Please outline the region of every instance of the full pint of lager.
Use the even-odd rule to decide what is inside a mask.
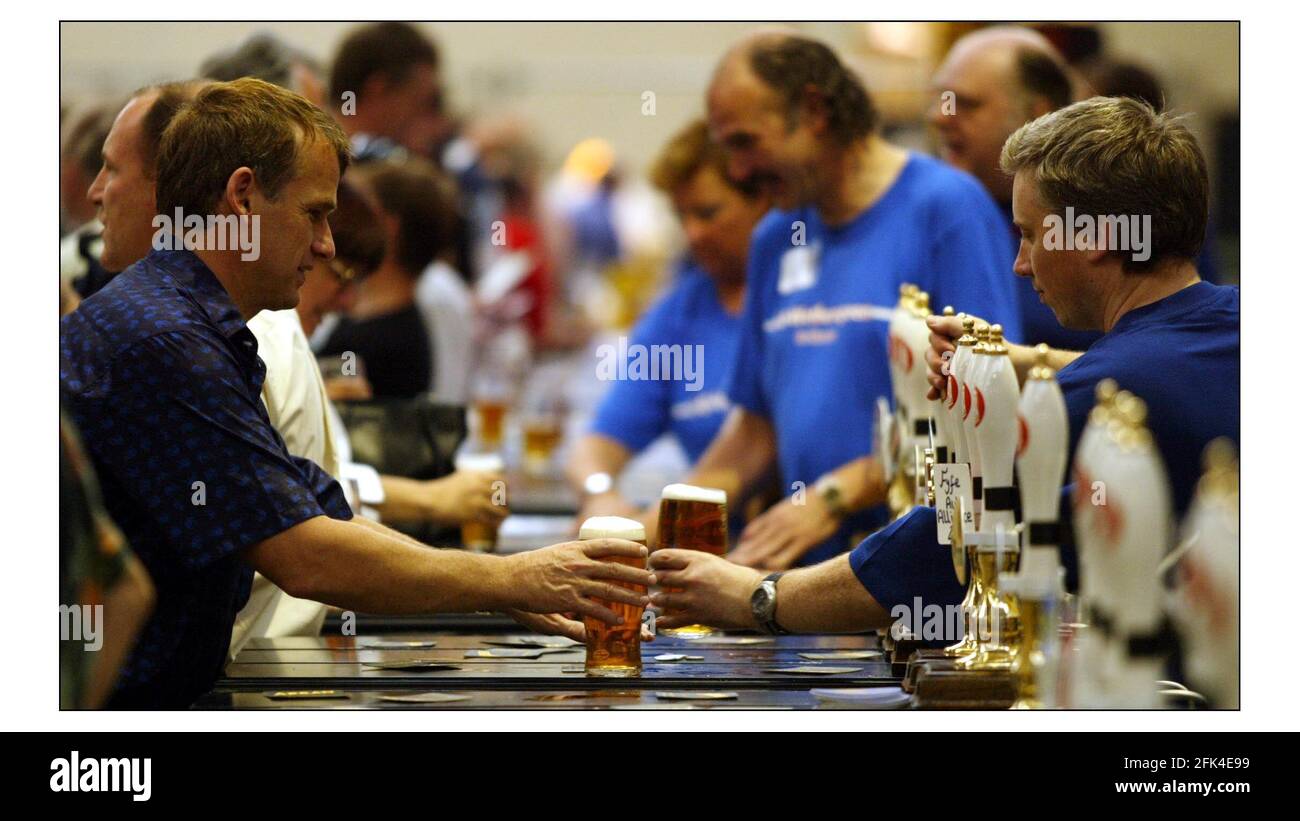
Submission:
[[[462,544],[469,551],[483,553],[493,552],[496,548],[499,525],[495,523],[490,524],[478,521],[471,521],[463,524],[461,528]],[[456,457],[454,466],[457,471],[470,471],[503,474],[505,467],[504,461],[499,453],[463,453]]]
[[[726,491],[720,489],[699,487],[685,484],[670,484],[662,491],[659,513],[657,549],[669,548],[697,550],[719,556],[726,556],[728,542]],[[676,629],[663,631],[668,634],[688,638],[696,638],[712,635],[715,631],[705,625],[691,625]],[[666,589],[670,594],[675,590]]]
[[[641,621],[644,607],[598,600],[601,604],[622,617],[623,624],[615,626],[584,615],[587,651],[585,671],[588,676],[607,677],[638,677],[642,670],[640,646]],[[633,520],[619,517],[606,516],[589,518],[581,525],[579,540],[615,538],[646,544],[644,525]],[[646,558],[617,556],[601,559],[646,569]],[[645,594],[645,586],[613,581],[608,582]]]

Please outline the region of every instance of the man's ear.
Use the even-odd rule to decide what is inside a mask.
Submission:
[[[1055,110],[1049,100],[1045,97],[1040,96],[1036,96],[1031,99],[1029,110],[1029,120],[1036,119]]]
[[[240,215],[248,215],[252,213],[252,201],[253,195],[257,190],[257,184],[254,172],[249,168],[244,166],[235,170],[230,176],[227,181],[223,202],[231,214]]]
[[[826,133],[829,126],[829,107],[823,92],[809,83],[804,89],[800,106],[800,115],[816,135],[821,136]]]

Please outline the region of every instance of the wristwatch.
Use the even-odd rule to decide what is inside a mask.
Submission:
[[[770,635],[788,635],[789,631],[782,628],[776,621],[776,608],[777,582],[784,574],[780,572],[774,572],[765,578],[755,590],[751,596],[750,602],[752,613],[757,624],[762,631]]]
[[[827,474],[814,483],[813,490],[826,506],[831,515],[838,519],[844,519],[849,512],[845,504],[842,489],[838,480],[832,474]]]
[[[613,485],[613,481],[611,475],[606,472],[599,472],[588,475],[585,479],[583,487],[584,493],[588,496],[594,496],[606,493],[612,489]]]

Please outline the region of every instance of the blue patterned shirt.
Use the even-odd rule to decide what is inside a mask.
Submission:
[[[290,455],[270,422],[260,397],[266,367],[257,354],[257,343],[228,293],[207,266],[189,251],[153,251],[60,322],[60,384],[65,407],[78,426],[102,484],[105,506],[149,571],[157,590],[157,605],[125,667],[110,706],[184,707],[212,687],[222,668],[235,616],[248,598],[253,570],[241,558],[244,550],[314,516],[352,517],[340,486],[313,462]]]

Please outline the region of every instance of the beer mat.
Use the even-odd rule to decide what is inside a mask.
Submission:
[[[738,698],[738,692],[716,691],[661,691],[653,693],[657,699],[669,701],[716,700],[729,700]]]
[[[770,637],[740,636],[712,636],[693,640],[692,644],[696,646],[709,646],[713,645],[726,646],[761,645],[774,643],[775,639]]]
[[[427,641],[370,640],[366,640],[356,645],[361,649],[389,650],[428,649],[436,647],[437,643],[431,640]]]
[[[266,697],[273,700],[349,700],[348,694],[338,690],[297,690],[293,691],[278,691],[265,693]]]
[[[705,660],[703,656],[688,655],[680,654],[662,654],[653,657],[653,660],[661,662],[692,661],[700,661]]]
[[[465,651],[464,658],[499,658],[522,659],[540,659],[543,654],[541,650],[521,648],[498,648],[494,649],[473,649]]]
[[[883,687],[851,688],[815,688],[809,692],[819,700],[850,703],[866,709],[896,709],[910,704],[912,697],[897,686],[885,686]]]
[[[815,652],[799,652],[800,657],[808,660],[817,661],[850,660],[863,660],[876,658],[882,656],[881,651],[867,650],[843,650],[839,651]]]
[[[561,667],[561,673],[566,674],[585,674],[586,670],[584,665],[566,665]]]
[[[500,647],[563,649],[578,648],[584,646],[579,643],[563,637],[539,637],[535,638],[523,637],[510,637],[502,639],[485,639],[482,643],[493,646]]]
[[[763,672],[778,674],[825,675],[846,674],[860,671],[864,668],[856,667],[826,666],[795,666],[782,668],[766,668]]]
[[[537,702],[561,702],[575,700],[610,699],[640,699],[641,695],[640,691],[594,691],[592,692],[548,694],[526,697],[524,701]]]
[[[423,704],[430,704],[449,703],[467,701],[471,699],[469,695],[435,692],[428,692],[424,693],[386,693],[378,695],[379,700],[385,702]]]
[[[408,670],[431,671],[456,670],[462,669],[459,665],[433,659],[413,659],[413,660],[367,663],[362,666],[369,668],[389,670]]]

